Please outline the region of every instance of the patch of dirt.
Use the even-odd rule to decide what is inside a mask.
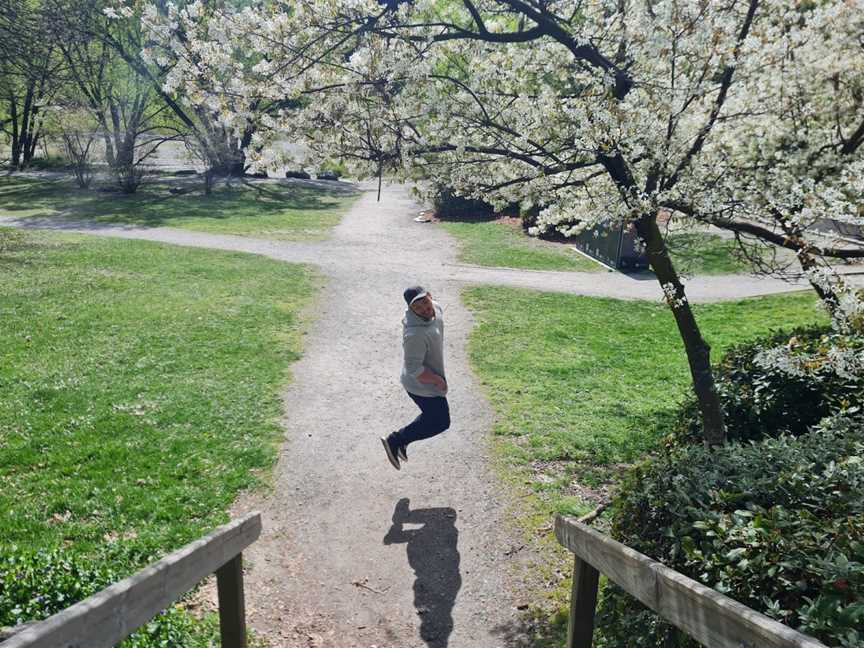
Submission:
[[[531,461],[530,467],[532,478],[535,482],[543,484],[550,484],[567,480],[567,483],[562,490],[564,494],[577,497],[586,502],[595,506],[608,505],[611,500],[615,482],[612,476],[620,473],[622,469],[626,468],[627,464],[613,464],[604,469],[610,477],[609,481],[604,481],[598,484],[590,485],[583,482],[578,477],[580,464],[576,462],[560,460],[545,461],[541,460]],[[590,470],[596,474],[597,468],[592,466]]]
[[[522,222],[521,218],[517,217],[509,216],[501,216],[494,222],[496,222],[521,230],[522,228]]]

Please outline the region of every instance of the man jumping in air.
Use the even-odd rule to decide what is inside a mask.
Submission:
[[[404,359],[400,382],[421,411],[420,415],[408,425],[381,440],[390,463],[398,470],[401,462],[407,462],[407,446],[412,442],[432,437],[446,430],[450,424],[449,406],[446,398],[447,386],[444,370],[443,353],[443,335],[444,331],[443,312],[439,304],[433,302],[431,294],[418,285],[405,290],[403,295],[408,307],[402,322]]]

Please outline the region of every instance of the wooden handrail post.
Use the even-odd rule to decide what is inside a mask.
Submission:
[[[559,515],[555,519],[555,534],[559,542],[575,554],[572,596],[567,648],[589,648],[591,644],[599,571],[612,582],[702,645],[714,648],[740,648],[747,646],[762,648],[827,648],[824,644],[763,615],[724,595],[606,536],[574,519]]]
[[[246,648],[247,644],[245,616],[245,607],[242,565],[242,552],[230,560],[216,571],[219,608],[221,643],[223,648]]]
[[[237,648],[246,647],[241,553],[260,536],[262,526],[260,512],[251,512],[180,548],[136,573],[44,620],[16,629],[14,635],[2,643],[2,648],[49,648],[83,646],[90,648],[113,648],[213,572],[217,571],[220,606],[220,618],[223,630],[223,647]]]
[[[593,637],[594,620],[597,598],[599,571],[575,554],[567,641],[566,648],[591,648]]]

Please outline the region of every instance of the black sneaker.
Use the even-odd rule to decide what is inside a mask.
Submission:
[[[382,437],[381,441],[385,449],[386,454],[389,461],[395,469],[399,470],[400,468],[399,458],[397,456],[388,438]]]
[[[398,447],[397,451],[397,455],[401,463],[407,463],[408,459],[407,454],[407,447],[403,445]]]

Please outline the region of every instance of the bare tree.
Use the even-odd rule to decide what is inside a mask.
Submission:
[[[0,128],[9,139],[11,147],[10,164],[14,169],[24,169],[31,164],[41,138],[44,119],[43,109],[49,104],[59,85],[59,80],[62,69],[62,61],[48,34],[47,17],[41,6],[17,0],[8,0],[0,13],[0,42],[4,43],[0,56],[0,99],[3,111],[0,117]]]
[[[72,166],[72,172],[79,187],[85,189],[89,187],[93,179],[92,156],[93,145],[96,139],[96,132],[83,132],[79,130],[65,129],[61,133],[65,154]]]
[[[105,16],[101,2],[70,2],[66,0],[47,0],[51,18],[52,35],[66,64],[71,87],[70,100],[75,100],[90,113],[100,129],[107,164],[119,187],[125,193],[135,193],[144,175],[144,163],[164,142],[181,138],[174,125],[165,118],[171,114],[167,106],[154,92],[150,81],[131,68],[106,41],[107,36],[118,31],[128,35],[130,47],[134,47],[137,32],[134,25],[121,25]]]

